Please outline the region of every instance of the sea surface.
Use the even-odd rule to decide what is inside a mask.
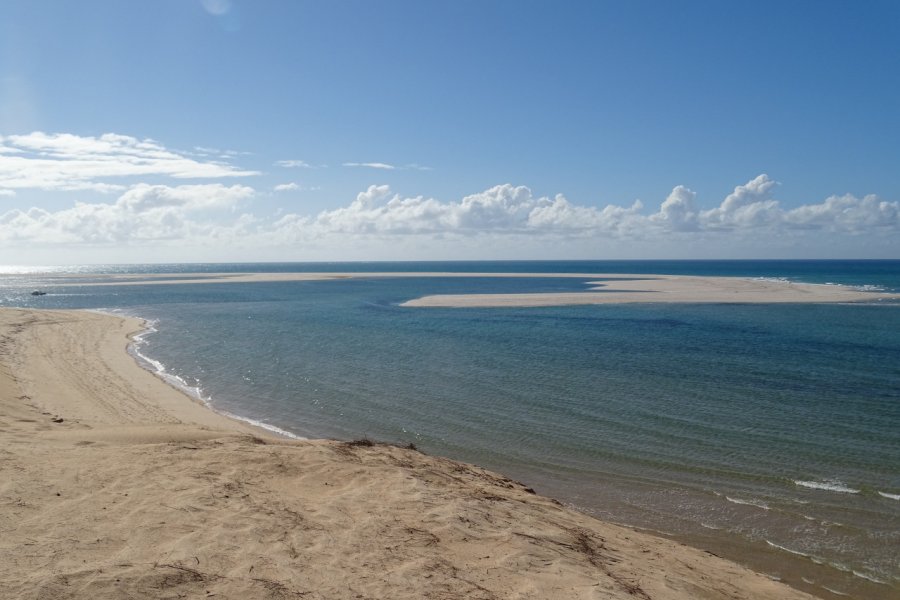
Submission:
[[[385,272],[653,273],[757,277],[900,292],[900,261],[525,261],[521,262],[216,264],[41,267],[0,267],[0,306],[98,309],[143,317],[151,324],[134,347],[142,363],[221,411],[293,436],[374,439],[415,444],[419,449],[499,470],[592,515],[657,532],[731,558],[826,598],[900,598],[900,302],[828,305],[660,304],[525,308],[406,308],[401,302],[429,294],[585,290],[587,280],[578,278],[367,278],[315,281],[160,285],[66,286],[65,274],[76,273],[93,282],[108,274],[164,273],[174,280],[194,272]]]

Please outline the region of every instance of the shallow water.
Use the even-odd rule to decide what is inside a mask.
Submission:
[[[825,587],[859,597],[887,597],[900,591],[900,304],[838,305],[639,305],[485,309],[414,309],[397,306],[410,298],[437,293],[581,290],[585,283],[579,279],[420,278],[162,286],[56,287],[51,272],[7,278],[0,297],[6,305],[116,309],[153,320],[155,331],[144,337],[140,351],[218,408],[303,436],[351,438],[362,436],[417,444],[421,449],[502,470],[597,516],[654,530],[741,557],[796,584],[798,563],[810,589],[822,594]],[[82,268],[80,272],[345,271],[647,272],[765,277],[900,289],[900,261],[687,261],[635,262],[596,263],[430,263],[294,265],[188,265]],[[27,290],[39,286],[50,295],[31,298]]]

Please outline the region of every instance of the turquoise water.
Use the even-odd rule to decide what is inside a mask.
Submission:
[[[300,436],[379,439],[415,443],[420,449],[502,470],[585,511],[749,558],[748,562],[822,595],[829,589],[859,597],[890,597],[900,588],[900,304],[830,305],[640,305],[483,309],[417,309],[398,306],[407,299],[438,293],[582,290],[585,282],[576,278],[364,278],[332,281],[154,286],[57,287],[59,273],[166,273],[260,271],[640,272],[763,277],[900,290],[900,261],[617,261],[613,262],[427,263],[113,266],[45,269],[0,280],[0,301],[7,305],[118,310],[152,320],[154,330],[145,336],[138,351],[217,408]],[[51,293],[36,299],[27,293],[36,286]]]

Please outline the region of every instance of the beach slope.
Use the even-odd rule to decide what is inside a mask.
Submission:
[[[595,520],[537,495],[523,485],[477,467],[422,454],[416,450],[368,442],[292,441],[273,438],[205,409],[138,366],[126,352],[128,337],[141,329],[140,321],[95,313],[1,309],[0,314],[0,598],[287,598],[670,599],[799,599],[812,597],[700,550]]]

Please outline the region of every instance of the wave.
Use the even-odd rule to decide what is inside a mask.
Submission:
[[[900,494],[894,494],[880,491],[876,492],[881,496],[889,499],[896,500],[900,500]]]
[[[790,554],[806,558],[817,564],[824,564],[843,572],[849,573],[856,577],[878,584],[886,585],[886,582],[875,577],[869,574],[863,573],[845,566],[839,563],[830,562],[826,562],[810,554],[788,548],[784,546],[765,540],[768,545],[772,547]],[[833,592],[842,595],[848,595],[837,592]]]
[[[769,506],[765,503],[761,501],[755,500],[746,500],[735,498],[730,497],[726,495],[725,498],[728,501],[736,504],[753,506],[765,510],[769,510]]]
[[[772,542],[768,540],[765,540],[768,545],[770,546],[788,553],[806,558],[813,558],[809,554],[799,551],[788,548]]]
[[[798,486],[811,489],[836,492],[841,493],[857,494],[860,493],[860,489],[851,488],[840,482],[832,480],[820,482],[818,481],[793,480],[793,483]]]
[[[225,411],[216,411],[232,419],[247,423],[254,426],[271,432],[281,436],[296,440],[306,440],[307,438],[297,435],[279,427],[257,420],[241,416]]]
[[[822,586],[823,589],[835,595],[846,597],[850,595],[847,593],[841,592],[834,589],[826,586]]]
[[[877,584],[886,585],[887,582],[878,579],[874,577],[858,571],[852,569],[851,573],[855,576]]]

